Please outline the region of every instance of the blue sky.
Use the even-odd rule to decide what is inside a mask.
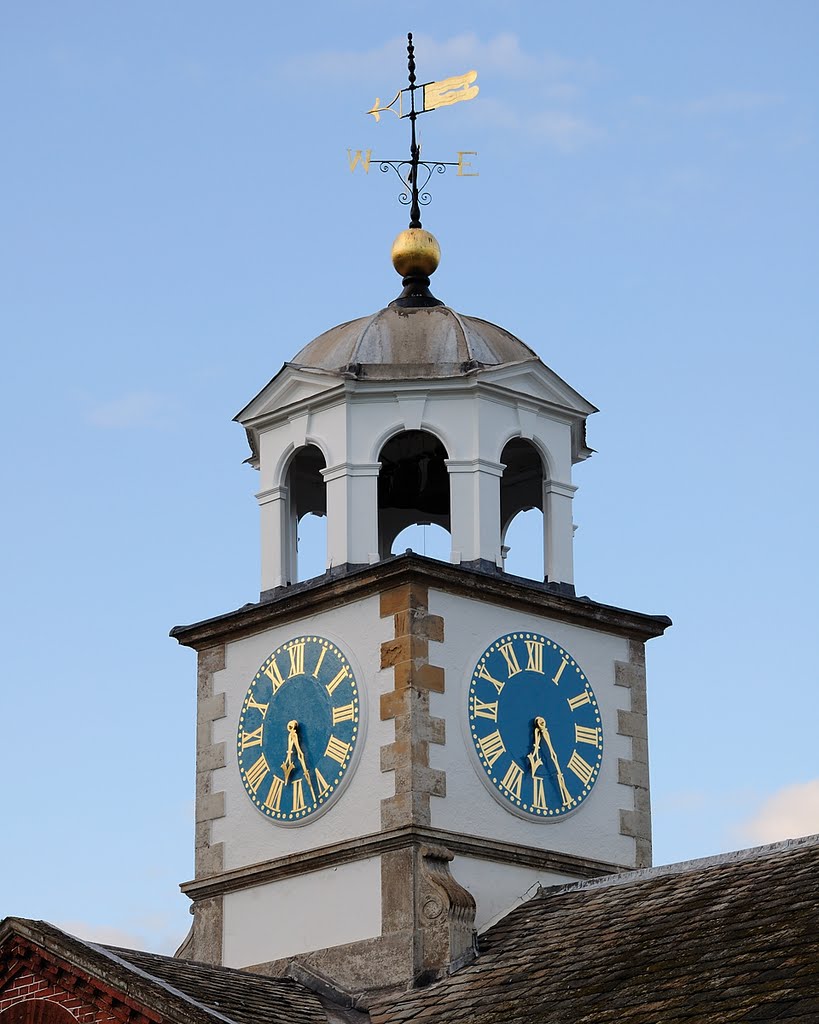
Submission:
[[[388,249],[406,216],[386,175],[349,175],[345,150],[362,147],[388,157],[404,152],[403,126],[362,113],[402,84],[405,32],[415,31],[421,80],[478,69],[481,96],[423,121],[425,154],[446,159],[473,149],[478,178],[438,180],[424,220],[444,249],[434,291],[456,309],[503,324],[534,347],[549,365],[602,410],[588,424],[595,456],[577,469],[576,551],[578,591],[606,603],[672,615],[675,627],[649,651],[651,757],[657,862],[680,860],[819,829],[819,769],[816,752],[816,459],[818,159],[816,57],[819,9],[811,2],[564,3],[417,1],[411,9],[374,2],[228,5],[210,0],[108,4],[29,1],[0,9],[0,118],[4,139],[0,224],[0,334],[4,355],[3,643],[0,912],[42,917],[86,935],[171,951],[188,928],[187,903],[175,886],[192,875],[194,657],[167,638],[168,629],[253,601],[259,592],[256,483],[234,413],[307,341],[333,324],[374,311],[398,294]]]

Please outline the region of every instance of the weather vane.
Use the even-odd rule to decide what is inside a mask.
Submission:
[[[416,85],[415,56],[412,33],[408,33],[408,88],[399,89],[389,103],[381,105],[379,96],[368,113],[380,122],[382,113],[390,112],[400,119],[409,118],[411,127],[410,158],[402,160],[375,159],[383,173],[391,169],[397,174],[405,189],[399,196],[400,203],[410,206],[410,229],[421,228],[420,208],[429,204],[432,198],[426,187],[433,173],[445,173],[446,167],[458,167],[457,176],[477,176],[477,172],[469,172],[465,169],[473,165],[463,157],[477,155],[475,151],[459,151],[457,161],[421,161],[421,148],[417,141],[416,120],[419,115],[438,108],[474,98],[479,90],[476,84],[477,74],[475,70],[439,81]],[[349,166],[353,173],[358,165],[368,174],[373,151],[348,150]]]

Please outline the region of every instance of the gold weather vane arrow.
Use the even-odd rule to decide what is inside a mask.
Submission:
[[[422,91],[422,105],[413,111],[411,103],[409,112],[404,112],[403,94],[412,92],[410,89],[399,90],[389,104],[380,107],[380,97],[376,97],[373,107],[365,113],[373,115],[377,123],[381,114],[388,111],[400,118],[409,117],[413,113],[418,114],[459,102],[473,99],[479,93],[479,86],[471,84],[477,80],[477,71],[471,70],[462,75],[454,76],[439,81],[427,83],[419,87]]]

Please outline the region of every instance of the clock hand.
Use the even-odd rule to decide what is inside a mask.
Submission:
[[[304,775],[307,781],[315,804],[317,802],[315,792],[305,758],[298,739],[297,730],[298,722],[294,720],[288,723],[288,728],[292,742],[292,746],[295,747],[296,753]]]
[[[540,743],[541,737],[539,729],[536,723],[534,730],[533,751],[526,756],[530,764],[532,778],[534,778],[538,768],[544,763],[540,754]]]
[[[568,806],[571,802],[571,797],[565,784],[565,780],[544,719],[543,717],[535,718],[536,728],[544,738],[557,774],[558,783],[564,806]]]
[[[292,721],[288,723],[288,741],[285,761],[283,761],[281,766],[283,771],[285,785],[287,785],[290,776],[295,767],[292,757],[292,753],[294,746],[296,721]]]

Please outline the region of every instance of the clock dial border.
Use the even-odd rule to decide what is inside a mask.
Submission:
[[[566,820],[582,808],[591,796],[600,777],[604,755],[604,729],[599,701],[586,674],[569,650],[536,629],[511,629],[499,636],[483,648],[466,677],[461,703],[461,722],[471,764],[482,783],[501,807],[521,819],[536,823],[552,823]],[[561,731],[565,731],[566,723],[579,726],[581,730],[596,729],[596,745],[583,741],[578,756],[584,760],[573,762],[583,776],[591,772],[588,782],[572,771],[569,763],[578,745],[577,734],[570,754],[565,737],[555,751],[571,800],[569,806],[556,806],[558,790],[557,772],[552,773],[553,795],[545,801],[553,813],[544,813],[529,805],[535,801],[523,799],[523,788],[535,772],[527,762],[529,752],[541,757],[544,766],[537,765],[537,774],[544,777],[546,764],[551,761],[550,749],[555,747],[552,736],[540,736],[539,751],[535,750],[534,721],[537,709],[530,708],[530,733],[525,747],[517,751],[517,761],[506,754],[505,743],[496,763],[500,772],[490,770],[496,765],[488,763],[498,749],[497,741],[492,745],[493,731],[491,718],[485,728],[475,727],[474,700],[501,703],[504,695],[484,677],[480,677],[480,688],[476,683],[481,669],[491,655],[496,655],[508,671],[496,674],[503,688],[517,673],[499,653],[500,647],[510,641],[519,643],[515,649],[522,675],[527,671],[526,640],[546,644],[555,666],[547,677],[545,670],[548,663],[544,655],[543,679],[551,684],[558,675],[558,683],[554,692],[567,701],[572,697],[588,694],[588,700],[580,705],[582,722],[577,717],[577,708],[564,713]],[[514,790],[516,781],[504,774],[514,762],[523,770],[520,799],[504,787],[504,782]],[[570,681],[578,684],[576,693],[565,686]],[[596,751],[594,758],[584,755],[587,749]],[[499,725],[495,728],[502,742],[504,738]],[[482,749],[479,739],[486,741]],[[485,712],[491,716],[494,708]]]

